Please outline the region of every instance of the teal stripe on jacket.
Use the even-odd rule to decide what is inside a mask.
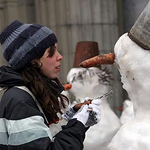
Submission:
[[[50,130],[44,123],[44,119],[40,116],[34,116],[25,119],[17,120],[9,120],[3,119],[5,118],[0,119],[0,124],[1,128],[0,133],[0,144],[7,145],[20,145],[25,144],[34,140],[36,140],[41,138],[48,137],[52,140],[52,136]]]

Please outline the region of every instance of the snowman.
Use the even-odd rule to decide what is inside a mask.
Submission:
[[[121,76],[121,80],[123,84],[123,87],[127,92],[129,96],[133,103],[134,118],[127,123],[123,124],[117,133],[109,144],[106,150],[150,150],[150,93],[149,89],[150,85],[150,12],[149,14],[150,6],[150,1],[146,7],[137,20],[131,29],[129,33],[126,33],[121,36],[116,43],[114,48],[115,58],[115,63],[119,71]]]
[[[118,66],[121,76],[121,80],[123,84],[123,88],[127,91],[133,103],[134,115],[134,119],[127,123],[122,126],[111,142],[108,147],[109,150],[129,150],[133,149],[138,150],[150,150],[150,141],[149,143],[150,137],[150,99],[149,101],[150,95],[149,89],[150,83],[150,54],[149,31],[149,27],[150,17],[149,19],[150,1],[135,23],[128,35],[127,33],[121,36],[117,42],[114,49],[115,54],[116,58],[115,61]]]
[[[81,42],[78,42],[76,47],[76,51],[75,55],[73,68],[69,71],[67,77],[67,81],[72,84],[72,88],[68,91],[74,95],[75,99],[76,100],[72,101],[72,105],[79,103],[84,101],[87,96],[89,99],[93,99],[102,95],[108,92],[112,88],[110,80],[111,81],[112,80],[111,73],[109,69],[105,67],[97,67],[83,68],[79,66],[80,62],[81,62],[87,59],[95,56],[99,54],[97,42],[89,41],[85,41]],[[86,133],[86,135],[84,143],[84,150],[92,150],[90,149],[99,150],[99,149],[104,150],[107,146],[108,144],[119,129],[120,127],[120,120],[110,107],[106,97],[102,99],[101,110],[102,115],[101,116],[101,121],[97,124],[91,128],[90,127]]]

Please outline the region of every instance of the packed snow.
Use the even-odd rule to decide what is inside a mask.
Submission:
[[[69,72],[67,76],[67,81],[72,84],[72,88],[68,91],[71,92],[75,97],[75,101],[72,102],[72,106],[76,103],[83,102],[85,98],[85,97],[89,97],[91,99],[98,97],[104,94],[110,90],[112,88],[110,84],[111,77],[111,73],[110,72],[107,68],[103,69],[100,69],[95,67],[91,67],[87,69],[83,68],[72,68]],[[84,143],[84,150],[92,150],[90,149],[97,150],[104,150],[107,146],[108,144],[119,129],[121,124],[120,125],[120,121],[118,117],[113,111],[110,107],[106,97],[102,99],[101,109],[101,113],[102,113],[101,117],[101,121],[87,130],[86,135]]]
[[[149,101],[150,95],[149,89],[150,85],[150,51],[144,49],[140,47],[134,42],[129,38],[127,33],[124,33],[119,39],[116,43],[115,46],[114,50],[115,54],[115,62],[117,67],[120,72],[121,78],[121,80],[123,84],[123,88],[128,92],[129,96],[133,103],[134,117],[132,120],[127,123],[123,124],[122,126],[110,143],[107,149],[110,150],[150,150],[150,99]]]
[[[133,106],[133,102],[131,100],[127,99],[125,101],[124,99],[123,106],[123,110],[120,117],[120,122],[122,125],[130,121],[134,118]]]

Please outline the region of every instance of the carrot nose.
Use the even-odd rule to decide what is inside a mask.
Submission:
[[[64,89],[65,91],[66,89],[66,91],[71,89],[72,88],[72,84],[68,83],[69,84],[65,84],[63,85]]]
[[[108,54],[104,54],[95,56],[91,58],[87,59],[80,63],[80,66],[84,68],[93,67],[99,66],[103,64],[113,64],[114,63],[115,55],[114,53],[110,53]]]

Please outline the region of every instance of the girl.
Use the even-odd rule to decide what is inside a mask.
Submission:
[[[2,52],[9,66],[0,66],[0,87],[6,90],[5,91],[0,102],[0,149],[7,150],[68,150],[82,150],[86,130],[91,126],[99,122],[100,118],[100,100],[93,100],[92,104],[83,106],[76,112],[71,108],[67,113],[63,114],[68,120],[68,123],[62,127],[60,125],[60,115],[62,115],[62,110],[66,108],[67,97],[61,94],[63,87],[59,81],[57,76],[60,71],[62,57],[58,51],[57,39],[54,33],[47,27],[37,24],[30,24],[22,23],[16,20],[4,29],[4,30],[0,35],[0,41],[2,45]],[[89,107],[93,109],[90,113],[89,111]]]

